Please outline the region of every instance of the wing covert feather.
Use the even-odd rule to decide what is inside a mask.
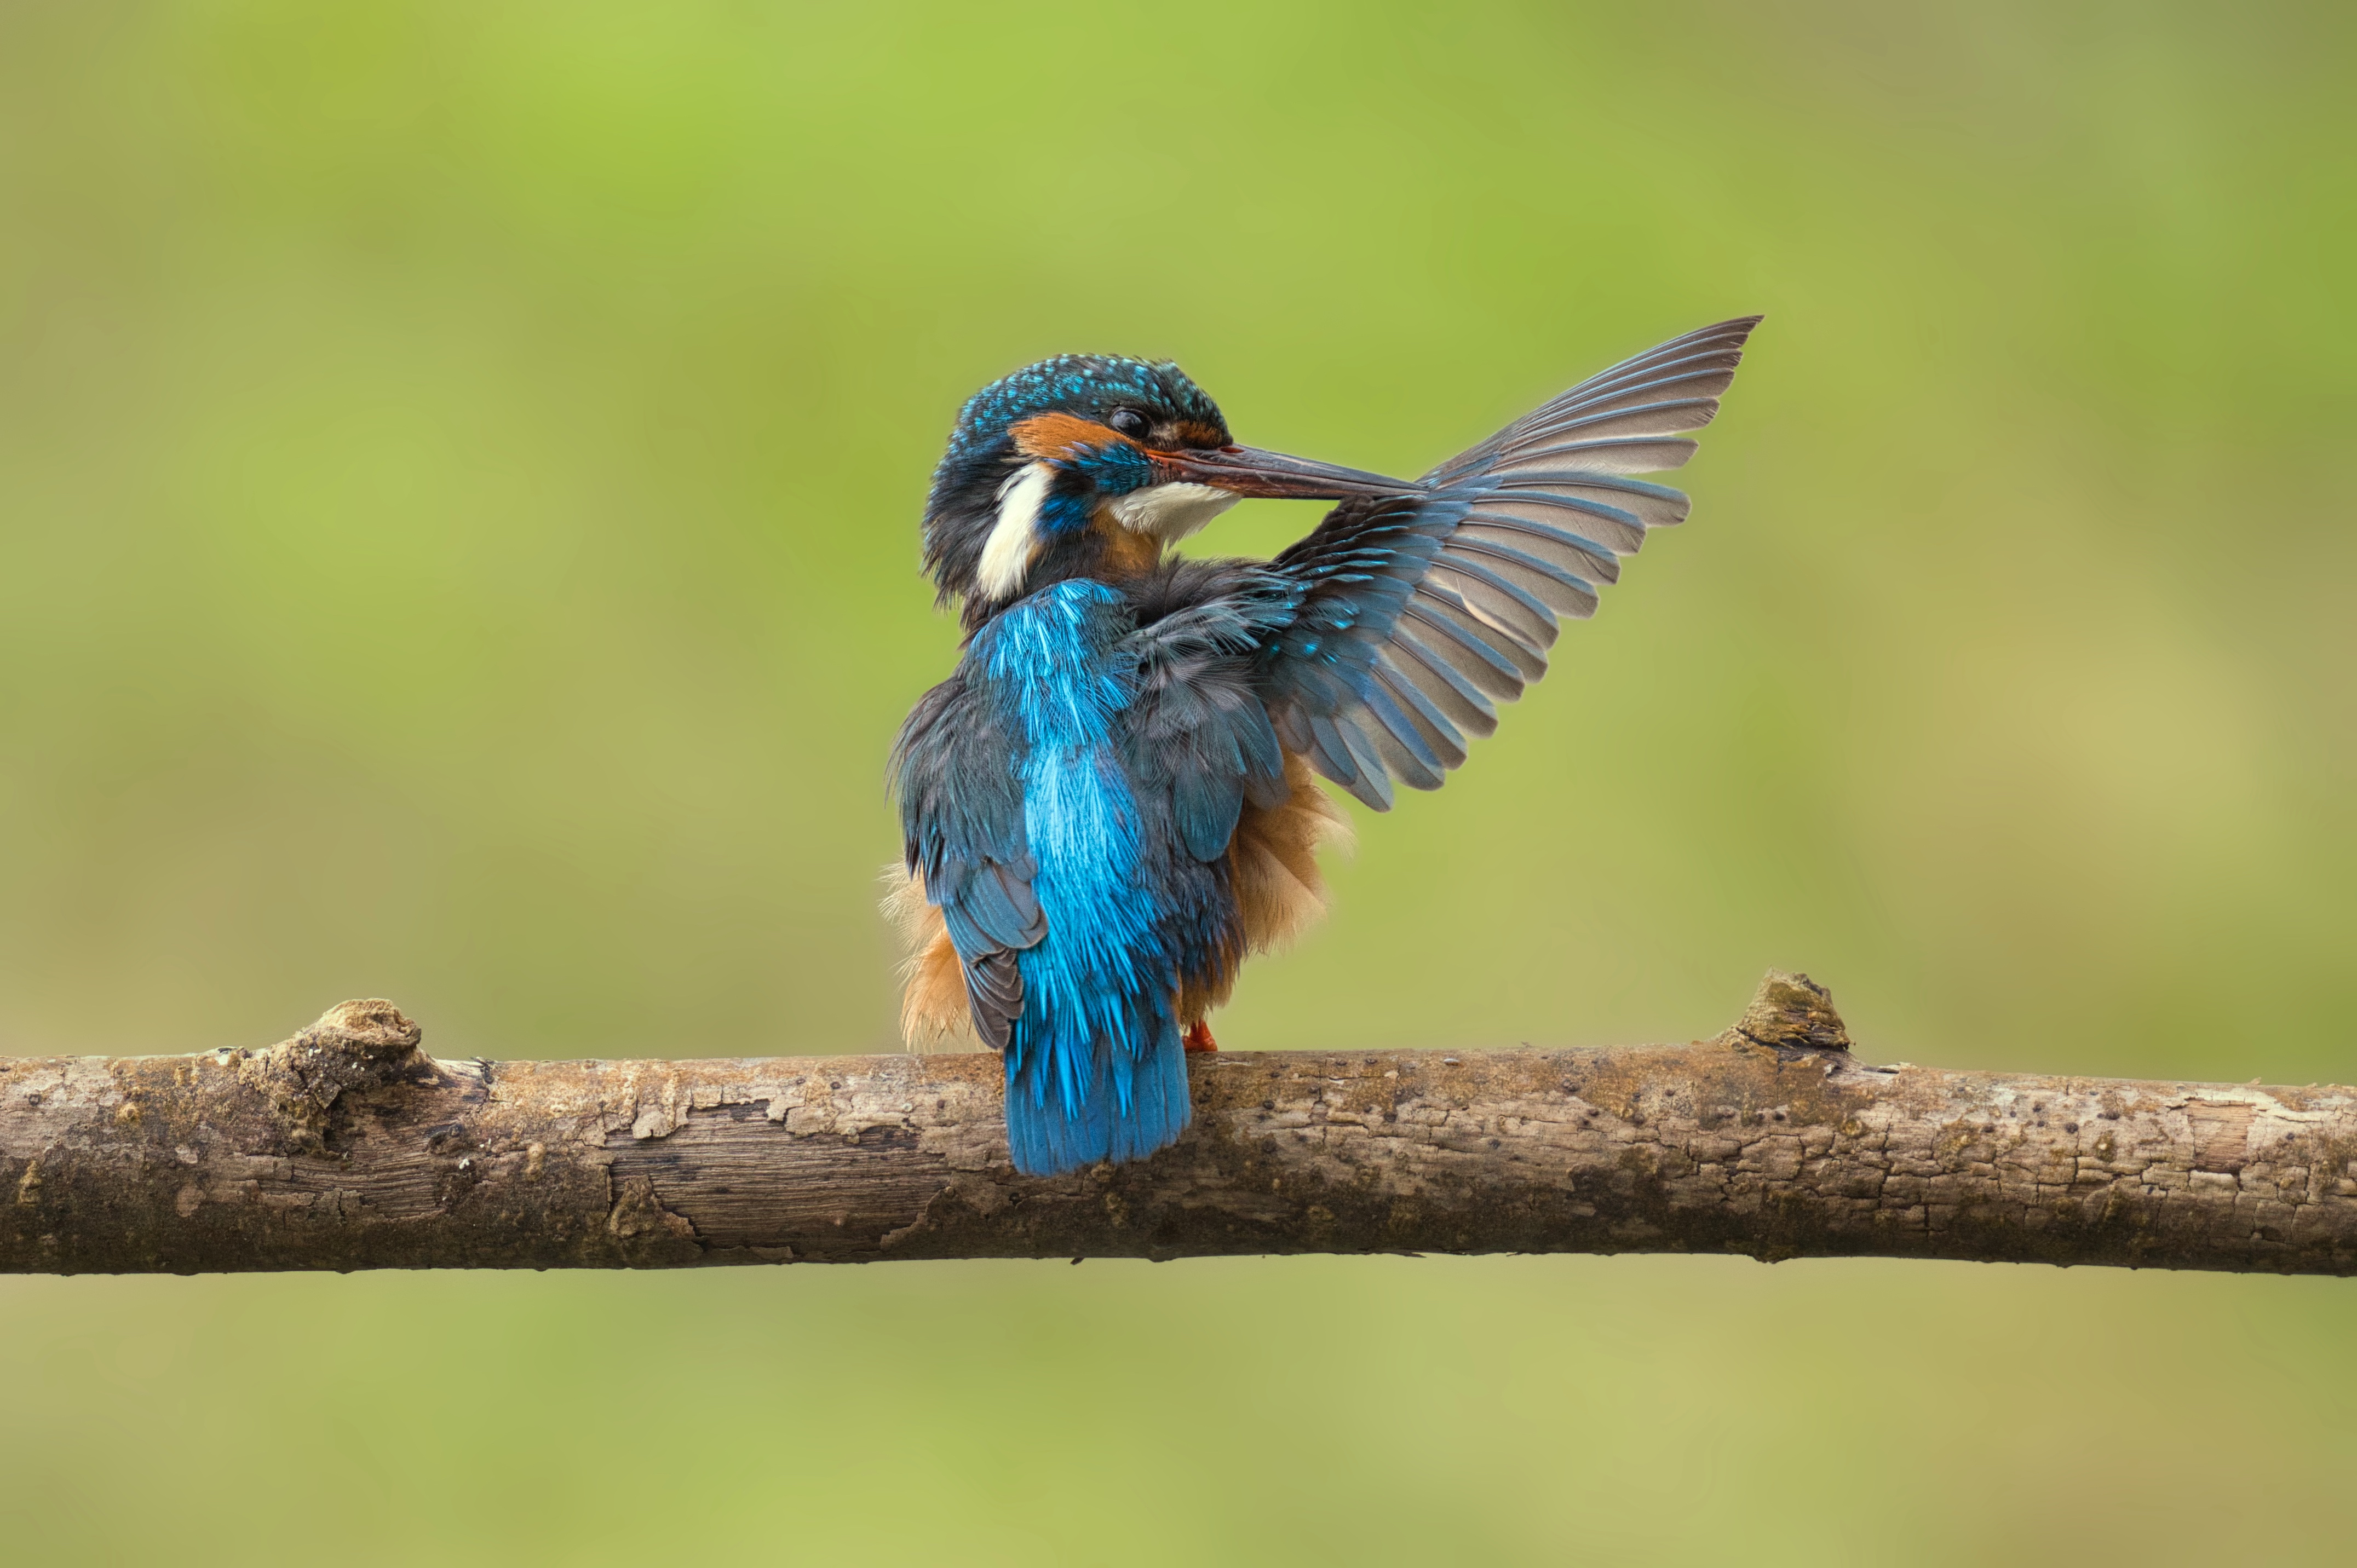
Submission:
[[[939,908],[963,972],[969,1009],[978,1036],[994,1048],[1004,1049],[1023,1004],[1023,983],[1014,955],[1046,938],[1047,922],[1032,885],[1038,866],[1028,849],[1021,791],[1008,743],[981,698],[954,675],[927,693],[912,711],[896,744],[891,770],[901,808],[906,869],[922,879],[926,901]]]
[[[1209,863],[1226,854],[1246,800],[1272,809],[1286,798],[1283,749],[1264,703],[1252,684],[1253,657],[1272,619],[1283,618],[1282,596],[1249,594],[1201,603],[1163,617],[1132,633],[1124,645],[1135,659],[1135,689],[1126,710],[1125,765],[1135,789],[1168,793],[1180,843],[1195,860]]]

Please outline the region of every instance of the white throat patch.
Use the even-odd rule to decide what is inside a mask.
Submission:
[[[978,586],[994,601],[1012,600],[1018,593],[1039,542],[1035,526],[1054,474],[1046,463],[1032,462],[1011,475],[999,487],[997,518],[986,541],[977,569]]]
[[[1189,482],[1173,482],[1144,488],[1113,499],[1109,506],[1118,522],[1128,530],[1172,543],[1199,531],[1242,498],[1216,487]]]

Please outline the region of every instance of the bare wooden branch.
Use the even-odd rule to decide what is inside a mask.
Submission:
[[[37,1273],[468,1267],[639,1267],[795,1261],[1387,1251],[1730,1251],[1759,1257],[1878,1255],[2336,1273],[2357,1271],[2357,1090],[2014,1076],[1861,1065],[1826,994],[1804,977],[1771,974],[1737,1027],[1693,1046],[1580,1050],[1222,1053],[1191,1059],[1197,1122],[1178,1145],[1146,1164],[1038,1181],[1008,1165],[995,1056],[538,1062],[437,1061],[420,1049],[420,1030],[386,1002],[347,1002],[281,1046],[188,1057],[0,1060],[0,1270]]]

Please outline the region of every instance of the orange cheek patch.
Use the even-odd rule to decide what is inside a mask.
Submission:
[[[1030,459],[1056,459],[1064,457],[1077,446],[1102,446],[1126,439],[1103,424],[1067,413],[1049,412],[1015,423],[1010,429],[1018,451]]]
[[[1226,433],[1215,427],[1193,422],[1180,422],[1175,429],[1179,445],[1183,447],[1198,449],[1215,449],[1227,446],[1229,437]]]

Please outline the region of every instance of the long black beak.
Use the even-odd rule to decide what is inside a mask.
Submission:
[[[1420,490],[1418,483],[1254,448],[1230,446],[1216,449],[1193,449],[1153,454],[1156,461],[1175,480],[1210,485],[1240,496],[1336,499],[1362,496],[1394,496]]]

